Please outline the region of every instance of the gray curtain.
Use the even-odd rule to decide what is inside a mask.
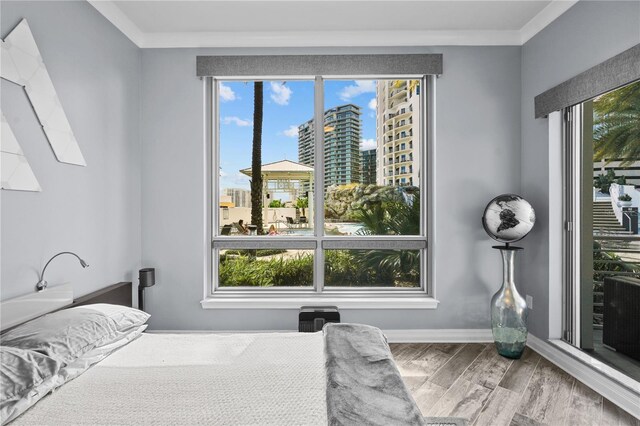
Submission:
[[[614,57],[597,65],[582,73],[535,97],[535,119],[547,116],[552,112],[583,102],[632,82],[640,79],[640,43]]]
[[[368,55],[290,55],[250,56],[197,56],[197,76],[228,77],[287,76],[406,76],[441,75],[443,70],[442,54],[406,54],[398,55],[384,54],[378,55],[370,54]]]

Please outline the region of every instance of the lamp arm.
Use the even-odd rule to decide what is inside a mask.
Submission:
[[[41,272],[40,277],[40,281],[42,281],[44,276],[45,271],[46,269],[53,259],[61,255],[66,254],[72,255],[76,257],[81,263],[84,262],[78,255],[72,252],[66,251],[58,253],[49,259],[49,260],[45,265]]]

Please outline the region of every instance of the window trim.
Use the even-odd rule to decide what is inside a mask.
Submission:
[[[435,152],[435,75],[425,75],[420,78],[422,84],[428,86],[427,96],[421,98],[423,114],[420,138],[426,148],[421,150],[420,166],[425,172],[420,175],[420,190],[428,195],[422,198],[421,236],[361,236],[356,240],[343,237],[324,236],[324,215],[314,214],[314,236],[290,236],[279,238],[260,236],[252,236],[250,241],[243,237],[220,236],[218,226],[219,212],[214,203],[219,198],[220,190],[217,177],[213,172],[219,165],[220,144],[218,131],[213,130],[219,127],[217,81],[222,79],[203,77],[204,103],[204,136],[205,190],[204,287],[202,305],[204,309],[216,308],[261,307],[265,308],[287,306],[300,307],[302,302],[308,302],[306,296],[312,296],[315,302],[330,303],[357,308],[418,308],[435,309],[437,305],[433,283],[435,275],[434,252],[435,233],[433,225],[435,218],[434,200]],[[419,244],[422,251],[420,270],[421,288],[385,288],[375,287],[344,288],[334,287],[324,290],[324,250],[361,246],[380,242],[389,248],[411,249]],[[268,243],[271,248],[275,245],[291,248],[308,248],[314,250],[314,288],[285,287],[264,289],[232,288],[217,287],[219,248],[241,245],[245,248],[258,248]],[[314,81],[314,119],[320,123],[324,118],[324,80],[362,79],[364,76],[351,76],[329,77],[315,76]],[[315,167],[314,182],[324,182],[324,133],[321,126],[316,126]],[[316,211],[324,211],[324,185],[319,185],[314,198]],[[281,297],[292,303],[267,301],[275,297]],[[260,76],[264,80],[271,80],[275,77]],[[393,78],[406,78],[403,74]]]

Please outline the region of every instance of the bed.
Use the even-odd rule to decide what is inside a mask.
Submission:
[[[0,337],[3,350],[13,353],[19,345],[30,345],[27,358],[20,352],[20,362],[37,363],[35,385],[20,398],[9,392],[13,405],[3,402],[3,424],[22,425],[152,425],[165,424],[262,425],[337,425],[356,424],[383,425],[426,424],[398,372],[383,334],[377,328],[354,324],[330,324],[318,333],[281,333],[235,334],[193,333],[161,334],[145,333],[147,315],[131,307],[131,283],[121,283],[74,301],[71,305],[12,328]],[[3,351],[3,383],[11,378],[9,373],[22,374],[26,369],[6,358]],[[51,335],[64,328],[64,336],[35,343],[34,333]],[[89,345],[88,340],[104,326],[113,331],[108,339],[102,337]],[[75,333],[79,335],[75,347],[83,349],[70,355],[69,348],[59,349],[75,339]],[[87,327],[79,325],[90,319],[93,323]],[[43,370],[56,370],[46,378]]]

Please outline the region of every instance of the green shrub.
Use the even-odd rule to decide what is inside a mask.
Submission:
[[[240,250],[228,250],[224,253],[227,255],[246,256],[262,257],[269,256],[284,253],[288,250],[284,249],[265,249],[253,250],[244,249]]]
[[[325,252],[325,286],[356,287],[419,287],[419,256],[415,250],[375,250],[329,250]]]
[[[594,186],[600,189],[600,193],[601,192],[605,194],[609,194],[611,184],[615,182],[616,176],[614,170],[609,169],[606,174],[601,174],[594,178]]]
[[[376,279],[375,275],[371,270],[360,267],[351,251],[347,250],[329,250],[325,252],[325,286],[374,286]]]
[[[626,194],[623,194],[618,197],[619,202],[620,201],[632,201],[632,197],[630,195]]]
[[[264,260],[247,255],[240,255],[236,257],[221,256],[219,268],[220,285],[225,287],[240,286],[260,286],[264,287],[273,286],[313,286],[313,256],[309,254],[300,254],[291,258],[279,257]]]
[[[284,203],[279,199],[275,200],[275,199],[271,201],[268,206],[270,208],[279,208],[284,207]]]
[[[326,250],[325,255],[325,286],[352,287],[379,287],[383,286],[412,287],[419,287],[419,265],[414,263],[415,252],[408,250]],[[221,286],[226,287],[246,286],[250,287],[313,286],[313,255],[304,253],[291,257],[279,256],[261,260],[261,253],[269,250],[256,250],[257,254],[253,254],[251,250],[228,250],[225,254],[220,256],[219,276]]]

